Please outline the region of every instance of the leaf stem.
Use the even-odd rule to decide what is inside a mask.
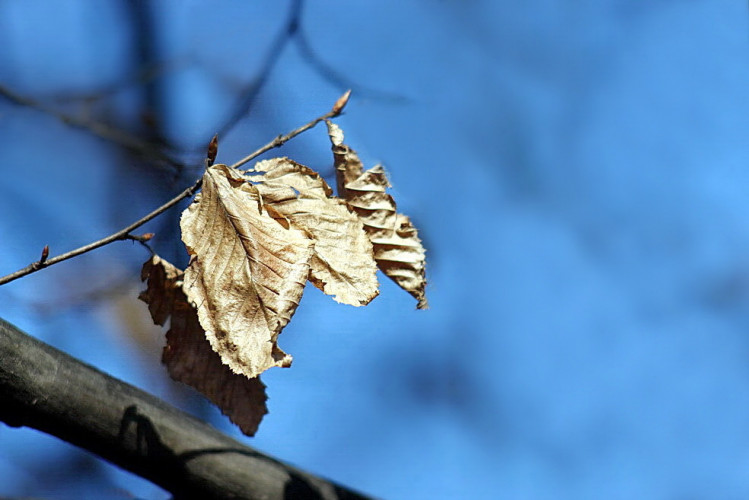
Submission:
[[[191,197],[202,186],[202,177],[191,186],[167,202],[150,213],[119,231],[106,237],[55,257],[40,259],[19,270],[0,278],[0,286],[50,266],[88,252],[106,245],[115,241],[126,240],[133,240],[140,241],[143,237],[133,236],[131,232],[185,199]],[[278,136],[259,149],[230,166],[236,168],[272,149],[279,147],[291,139],[315,126],[320,122],[340,115],[346,104],[339,99],[331,111],[284,135]]]

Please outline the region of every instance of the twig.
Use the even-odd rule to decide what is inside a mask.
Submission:
[[[24,268],[0,278],[0,285],[2,285],[50,266],[88,252],[118,240],[139,240],[131,232],[195,193],[202,186],[202,177],[191,186],[155,210],[121,230],[109,236],[76,249],[52,258],[37,261],[30,264]],[[335,117],[341,114],[347,102],[350,91],[337,100],[331,111],[284,135],[279,136],[254,152],[230,166],[235,169],[270,150],[281,146],[289,140],[310,129],[322,121]]]
[[[0,278],[0,285],[2,285],[42,269],[85,253],[113,242],[121,240],[138,240],[138,238],[129,233],[162,213],[178,203],[182,200],[192,195],[200,187],[200,182],[198,182],[146,216],[131,224],[125,228],[109,236],[76,249],[44,261],[37,261],[15,272]]]
[[[281,135],[277,137],[272,141],[232,165],[231,168],[237,168],[270,150],[281,146],[289,140],[306,131],[312,128],[322,121],[339,116],[344,109],[350,95],[351,91],[347,91],[342,97],[337,100],[331,111],[290,132],[285,135]]]

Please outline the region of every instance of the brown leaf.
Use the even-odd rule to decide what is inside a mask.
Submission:
[[[314,239],[314,251],[310,264],[310,281],[323,292],[333,296],[336,301],[356,306],[368,304],[379,292],[372,246],[357,215],[351,212],[346,203],[341,199],[330,197],[332,190],[316,172],[287,158],[276,158],[257,163],[253,170],[258,173],[251,177],[262,197],[263,203],[274,216],[286,220],[291,226],[302,230]]]
[[[163,350],[162,361],[173,379],[195,388],[215,404],[247,435],[254,435],[263,416],[267,413],[265,387],[258,377],[248,379],[231,371],[229,367],[223,364],[218,354],[213,351],[198,320],[197,312],[188,303],[182,289],[183,272],[156,255],[144,263],[141,275],[142,280],[147,280],[147,289],[138,297],[148,304],[155,323],[162,325],[171,316],[170,327],[166,335],[167,343]]]
[[[313,242],[300,230],[284,226],[268,214],[259,197],[258,190],[246,181],[239,172],[225,165],[217,164],[207,169],[203,178],[202,191],[181,216],[182,238],[192,259],[185,273],[183,288],[191,304],[196,306],[200,322],[213,349],[234,372],[252,378],[273,366],[290,367],[292,358],[281,350],[276,343],[278,335],[294,313],[302,294],[308,274]]]
[[[212,349],[199,323],[196,311],[187,303],[186,299],[176,303],[177,308],[172,317],[171,327],[166,336],[167,342],[162,354],[162,362],[166,365],[171,377],[196,389],[215,404],[247,435],[254,435],[263,417],[267,412],[265,386],[258,377],[250,378],[232,372],[228,366],[222,363],[220,356]]]
[[[417,307],[422,310],[428,307],[425,291],[426,283],[425,267],[426,263],[425,250],[415,228],[407,216],[397,213],[395,201],[385,190],[390,186],[383,168],[378,165],[364,172],[363,165],[356,152],[345,144],[342,129],[328,120],[328,130],[334,156],[338,189],[338,194],[345,199],[361,219],[374,248],[375,259],[379,268],[418,301]]]
[[[175,301],[180,300],[183,295],[181,289],[176,283],[182,279],[183,272],[157,255],[154,255],[144,263],[141,272],[141,281],[147,281],[147,289],[140,293],[139,299],[148,304],[148,309],[155,324],[163,326],[175,308]]]

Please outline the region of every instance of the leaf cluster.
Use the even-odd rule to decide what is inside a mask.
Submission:
[[[425,250],[409,217],[397,212],[394,200],[386,191],[390,185],[381,165],[365,170],[356,152],[344,143],[341,128],[327,121],[337,178],[338,197],[317,172],[286,157],[260,161],[247,171],[221,164],[208,166],[202,180],[202,189],[180,219],[182,238],[191,260],[184,272],[154,254],[143,266],[142,277],[148,287],[139,297],[148,304],[154,322],[163,325],[168,317],[172,317],[162,358],[173,378],[194,387],[218,406],[245,434],[253,435],[267,410],[265,388],[259,377],[268,367],[290,367],[293,358],[278,346],[278,336],[291,319],[301,299],[307,280],[340,303],[356,306],[366,305],[378,295],[377,267],[417,300],[417,308],[426,309]]]

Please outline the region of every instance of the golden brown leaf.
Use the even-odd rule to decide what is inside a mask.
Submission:
[[[147,288],[139,297],[147,303],[155,323],[162,325],[171,316],[170,327],[166,335],[167,343],[163,350],[162,359],[173,379],[195,388],[215,404],[247,435],[254,435],[263,416],[267,413],[265,387],[258,377],[248,379],[231,371],[229,367],[223,364],[218,354],[213,351],[199,322],[196,310],[188,304],[187,299],[182,290],[182,271],[155,255],[144,264],[141,275],[142,280],[147,280]]]
[[[344,200],[330,197],[332,190],[316,172],[287,158],[276,158],[257,163],[253,170],[258,173],[249,178],[254,182],[262,197],[263,203],[274,216],[287,221],[291,226],[302,230],[314,240],[314,251],[310,264],[310,281],[323,292],[333,296],[336,301],[356,306],[368,304],[379,292],[372,246],[357,215],[351,212]]]
[[[183,213],[181,220],[182,238],[191,257],[190,265],[186,268],[183,288],[190,302],[197,308],[199,320],[213,349],[234,372],[253,378],[272,366],[289,367],[292,358],[281,350],[276,343],[278,335],[296,310],[308,276],[313,242],[300,230],[284,226],[271,216],[261,202],[256,188],[247,182],[238,171],[220,163],[207,169],[203,178],[202,191]]]
[[[375,259],[379,268],[418,301],[417,307],[422,310],[428,307],[425,291],[426,283],[425,266],[425,250],[415,228],[407,216],[397,213],[394,199],[385,191],[390,186],[383,168],[378,165],[364,172],[363,165],[356,152],[345,144],[343,133],[338,126],[328,121],[328,131],[333,150],[339,196],[343,197],[359,216],[374,247]]]

